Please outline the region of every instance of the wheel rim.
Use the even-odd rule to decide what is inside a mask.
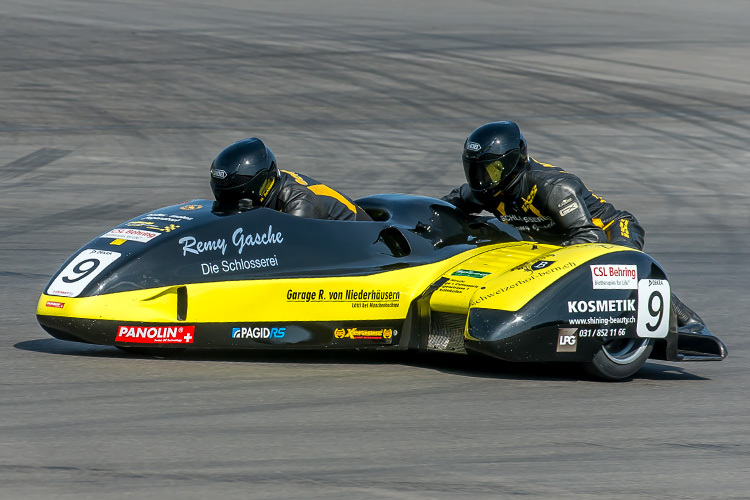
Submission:
[[[630,363],[637,359],[649,346],[649,339],[615,339],[605,343],[602,349],[604,353],[612,362],[623,365]]]

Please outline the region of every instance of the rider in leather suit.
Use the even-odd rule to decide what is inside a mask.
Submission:
[[[248,138],[231,145],[218,154],[211,166],[211,185],[216,201],[213,211],[219,213],[232,213],[241,212],[256,206],[266,207],[292,215],[317,219],[346,220],[372,220],[369,216],[349,198],[329,187],[307,176],[284,170],[279,170],[273,153],[259,138]]]
[[[642,250],[645,232],[632,214],[619,210],[588,189],[578,177],[554,166],[538,162],[527,155],[526,140],[514,122],[493,122],[478,128],[467,138],[462,156],[467,182],[442,198],[466,213],[478,213],[484,210],[491,212],[500,220],[530,235],[537,241],[564,246],[582,243],[609,242]]]
[[[479,213],[484,210],[492,213],[500,220],[515,227],[540,242],[565,246],[582,243],[611,243],[642,250],[645,232],[632,214],[619,210],[588,189],[578,177],[554,166],[538,162],[527,155],[526,141],[517,124],[509,121],[487,123],[477,129],[465,140],[462,160],[467,182],[442,198],[466,213]],[[701,318],[672,294],[672,302],[680,325],[703,322]]]

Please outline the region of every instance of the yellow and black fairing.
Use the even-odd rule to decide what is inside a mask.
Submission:
[[[447,270],[499,243],[520,240],[522,235],[506,225],[477,223],[440,200],[412,196],[384,195],[358,201],[377,219],[372,222],[323,221],[295,217],[263,208],[226,216],[213,213],[209,200],[196,200],[141,215],[96,238],[71,257],[53,277],[39,301],[36,315],[42,327],[56,338],[107,345],[142,346],[248,347],[403,348],[420,345],[421,313],[417,305],[424,305],[432,284]]]
[[[461,263],[461,268],[474,270],[475,275],[465,272],[455,285],[450,280],[432,296],[432,310],[465,315],[464,346],[466,350],[484,354],[507,361],[530,362],[587,362],[600,352],[605,344],[629,339],[648,340],[656,346],[650,357],[674,361],[689,360],[720,360],[726,357],[726,347],[704,328],[699,332],[678,330],[670,302],[670,286],[665,272],[655,260],[643,252],[608,244],[589,244],[560,247],[539,245],[540,252],[518,265],[519,256],[510,254],[513,244],[507,244]],[[519,243],[520,250],[529,254],[528,243]]]

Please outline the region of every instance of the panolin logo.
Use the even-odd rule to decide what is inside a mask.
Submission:
[[[148,327],[136,326],[119,326],[115,342],[145,343],[152,344],[192,344],[194,337],[194,326],[152,326]]]
[[[59,308],[61,309],[64,308],[65,303],[56,301],[47,301],[46,303],[46,307]]]

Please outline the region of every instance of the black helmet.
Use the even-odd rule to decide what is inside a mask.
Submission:
[[[512,186],[519,177],[527,163],[527,154],[526,141],[517,124],[509,121],[500,121],[486,124],[481,126],[472,132],[466,140],[462,157],[463,165],[467,181],[474,194],[481,200],[490,199]]]
[[[211,176],[210,184],[216,200],[222,204],[236,204],[241,198],[250,199],[253,205],[262,205],[268,198],[277,183],[279,172],[273,152],[258,138],[249,138],[237,142],[224,149],[215,159],[212,163],[210,172]]]

